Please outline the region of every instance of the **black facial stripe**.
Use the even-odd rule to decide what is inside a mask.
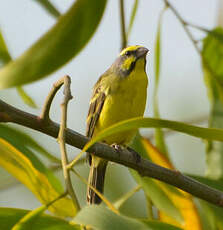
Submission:
[[[134,70],[136,63],[136,61],[135,61],[131,63],[130,68],[125,70],[121,69],[119,71],[122,77],[126,77],[127,76]]]

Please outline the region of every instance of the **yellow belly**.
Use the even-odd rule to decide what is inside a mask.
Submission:
[[[147,87],[148,81],[145,71],[138,73],[134,70],[129,77],[118,82],[118,86],[115,86],[113,90],[111,89],[107,96],[102,110],[98,121],[94,131],[94,136],[102,130],[120,121],[132,118],[137,117],[143,116],[145,108],[146,103],[147,91]],[[130,130],[130,131],[118,133],[106,138],[104,141],[109,144],[117,143],[122,145],[127,144],[131,141],[135,134],[137,130]]]

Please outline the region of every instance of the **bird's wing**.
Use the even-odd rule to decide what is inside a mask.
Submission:
[[[91,138],[93,136],[96,125],[99,118],[105,101],[106,95],[102,88],[102,86],[100,83],[102,82],[101,77],[96,84],[93,90],[93,94],[91,99],[88,114],[87,119],[86,136]],[[87,155],[87,160],[91,166],[92,157],[88,152]]]
[[[94,132],[95,127],[98,120],[103,107],[106,96],[105,92],[102,87],[103,78],[101,77],[96,84],[93,90],[93,94],[90,103],[90,105],[88,113],[87,120],[86,136],[88,137],[92,137]]]

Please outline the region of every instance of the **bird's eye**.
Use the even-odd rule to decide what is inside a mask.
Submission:
[[[126,51],[125,54],[127,56],[128,56],[132,53],[130,51]]]

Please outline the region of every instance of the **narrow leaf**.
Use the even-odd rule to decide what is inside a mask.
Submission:
[[[16,59],[8,64],[0,70],[0,89],[16,86],[35,81],[48,75],[62,66],[81,51],[93,35],[102,17],[106,3],[106,0],[98,0],[96,5],[94,0],[77,0],[68,11],[67,13],[60,17],[55,26],[54,26],[44,35],[30,48],[26,52]]]
[[[169,224],[168,224],[157,221],[153,221],[143,220],[143,223],[150,227],[151,229],[156,230],[181,230],[183,229]]]
[[[12,60],[11,56],[8,50],[7,46],[5,42],[2,34],[0,30],[0,64],[2,63],[4,65]],[[17,91],[20,96],[24,102],[26,104],[31,107],[35,108],[37,107],[35,103],[31,97],[24,91],[22,87],[17,87]]]
[[[223,89],[221,86],[223,83],[223,28],[217,28],[210,32],[204,40],[203,43],[202,56],[203,58],[204,76],[207,88],[211,106],[211,109],[209,119],[209,127],[214,128],[223,128]],[[208,141],[206,151],[207,164],[206,175],[212,178],[218,178],[223,177],[223,143]]]
[[[49,0],[34,0],[36,1],[49,13],[56,18],[58,18],[60,15],[60,13],[53,4],[51,4]]]
[[[11,57],[8,50],[2,34],[0,30],[0,64],[4,64],[10,61],[11,59]]]
[[[152,229],[141,222],[133,218],[127,217],[123,215],[118,215],[114,213],[108,209],[100,205],[92,205],[90,206],[85,206],[77,215],[74,219],[74,222],[79,224],[88,225],[98,230],[112,230],[116,229],[127,230],[148,230]]]
[[[31,211],[28,213],[17,222],[12,229],[13,230],[17,230],[32,229],[32,226],[36,224],[35,223],[40,217],[47,209],[50,206],[54,203],[59,200],[63,197],[67,195],[67,193],[64,193],[52,201],[47,204],[44,205],[40,207],[35,209],[36,210]]]
[[[223,129],[205,128],[200,127],[186,124],[181,122],[172,121],[168,120],[151,118],[147,118],[137,117],[139,118],[134,118],[123,121],[122,121],[111,126],[101,132],[95,137],[93,138],[87,143],[82,151],[84,152],[85,151],[91,146],[95,143],[99,141],[104,139],[104,138],[123,131],[140,128],[169,128],[169,129],[184,133],[192,136],[204,139],[220,141],[223,141]]]
[[[159,213],[159,219],[164,222],[170,224],[180,227],[186,230],[190,230],[192,225],[194,230],[201,230],[201,223],[200,218],[198,214],[198,210],[196,208],[191,195],[176,188],[156,180],[155,182],[160,188],[174,204],[178,210],[179,210],[183,217],[184,221],[183,223],[179,223],[177,220],[170,217],[169,213],[161,211]],[[168,159],[156,148],[147,140],[147,139],[143,138],[141,140],[146,151],[151,161],[163,167],[171,169],[176,169],[174,167]],[[162,203],[163,206],[166,203]]]
[[[135,171],[134,170],[130,170],[131,173],[134,178],[138,184],[142,186],[146,194],[152,201],[157,208],[165,213],[170,216],[178,222],[181,223],[184,221],[180,211],[175,205],[168,197],[165,193],[157,184],[153,179],[147,177],[143,178]]]
[[[36,223],[32,225],[32,228],[25,229],[27,230],[31,230],[29,229],[36,230],[62,230],[60,229],[67,230],[81,230],[80,226],[70,224],[70,223],[60,218],[58,218],[48,215],[43,214],[34,222]],[[29,212],[28,210],[9,208],[0,208],[0,229],[5,230],[12,230],[12,227],[22,218]]]
[[[160,70],[161,54],[160,56],[161,50],[161,26],[163,15],[165,11],[166,7],[161,11],[158,23],[158,27],[157,32],[155,44],[155,59],[154,64],[155,62],[155,83],[153,99],[154,113],[154,117],[156,118],[160,118],[158,102],[158,90],[160,75]],[[167,157],[168,156],[168,152],[166,144],[164,139],[164,135],[162,129],[158,128],[156,129],[155,130],[155,140],[157,148]]]
[[[112,230],[116,229],[125,230],[161,230],[159,229],[166,230],[180,230],[180,228],[175,227],[168,224],[161,223],[157,221],[140,220],[122,215],[118,215],[114,213],[108,209],[100,205],[100,206],[96,205],[92,205],[90,206],[85,206],[77,215],[74,219],[74,222],[77,223],[93,227],[94,229],[101,230]]]
[[[37,108],[37,106],[34,101],[25,91],[21,86],[19,86],[16,88],[18,93],[25,103],[26,104],[33,108]]]
[[[28,157],[13,146],[8,142],[1,138],[0,141],[0,153],[1,151],[0,160],[0,165],[16,178],[34,193],[35,196],[44,204],[48,203],[59,196],[62,192],[60,186],[59,188],[59,183],[50,171],[45,168],[43,164],[36,158],[35,159],[34,155]],[[55,203],[49,207],[49,210],[54,213],[61,216],[73,216],[77,210],[74,206],[71,200],[67,198],[63,198]],[[32,153],[27,151],[26,154],[30,154]]]
[[[22,151],[26,149],[30,150],[34,150],[38,152],[38,154],[40,154],[49,160],[56,163],[61,163],[60,159],[54,156],[50,153],[44,148],[39,144],[32,138],[28,135],[21,131],[20,131],[13,127],[11,127],[7,125],[0,124],[0,137],[6,140],[21,151],[24,152]]]
[[[135,0],[132,10],[130,20],[127,31],[127,38],[130,36],[132,29],[135,19],[138,8],[138,5],[139,1],[137,0]]]

